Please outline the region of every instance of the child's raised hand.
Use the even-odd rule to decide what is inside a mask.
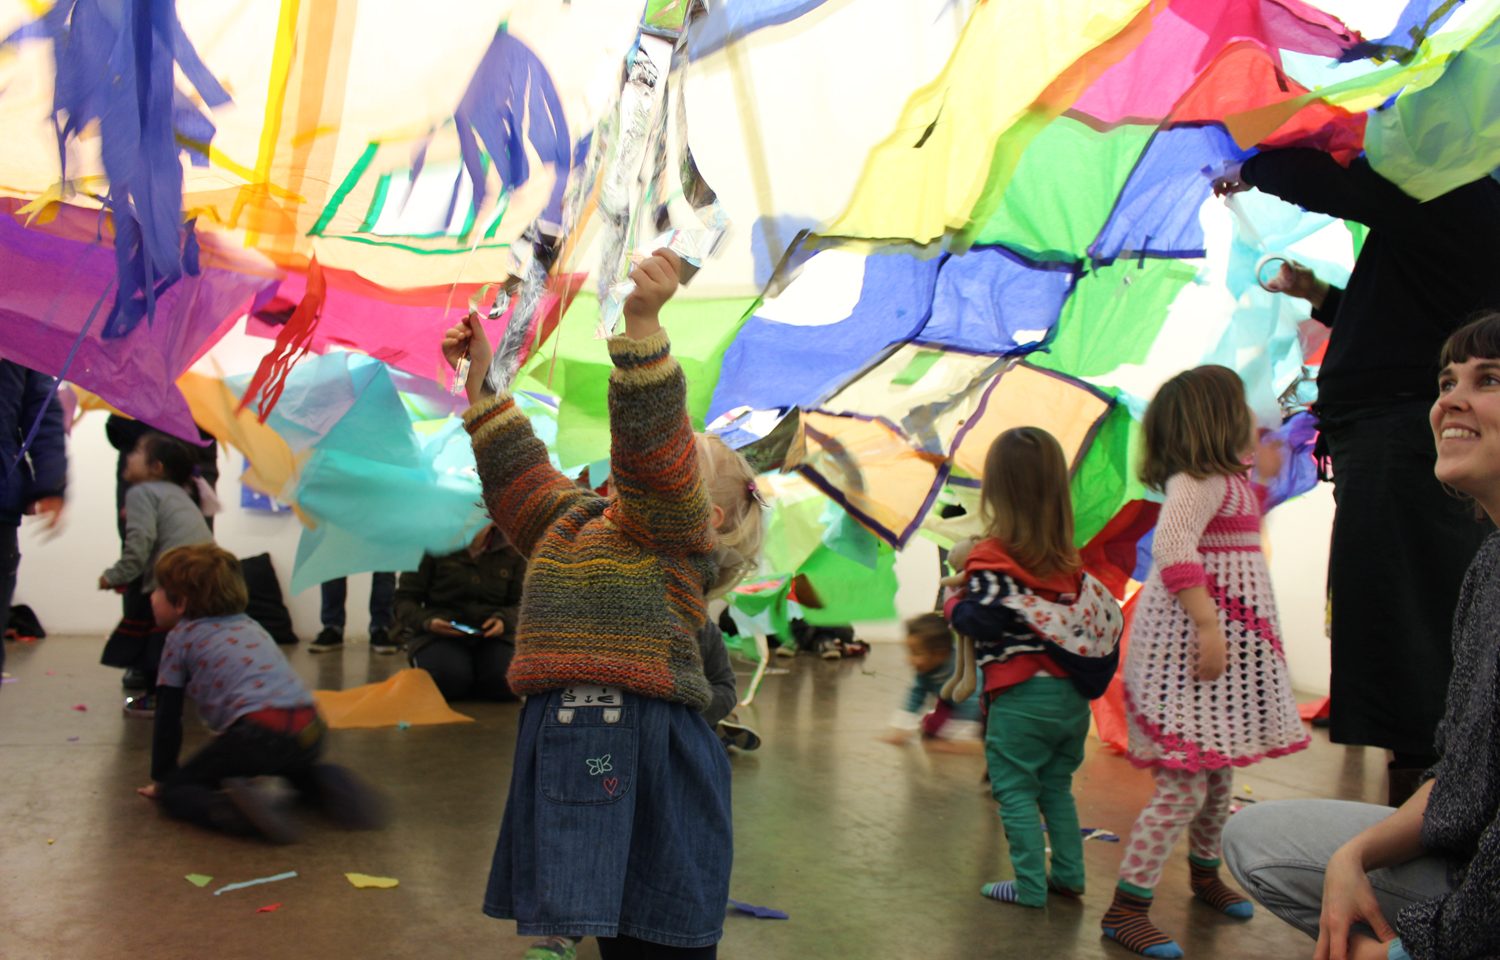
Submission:
[[[1216,622],[1209,626],[1200,627],[1198,631],[1199,649],[1198,677],[1201,682],[1212,682],[1222,676],[1226,668],[1227,644],[1221,626]]]
[[[158,799],[158,793],[156,784],[152,783],[142,787],[137,788],[137,793],[143,797],[154,800]]]
[[[676,254],[665,248],[661,248],[636,266],[629,276],[635,288],[623,305],[628,337],[640,339],[655,333],[659,326],[658,314],[661,308],[677,291],[682,262]]]
[[[445,361],[456,370],[460,360],[467,356],[470,362],[468,377],[465,386],[471,403],[479,401],[484,393],[484,381],[493,357],[493,348],[477,315],[472,312],[445,332],[442,344],[442,351]]]
[[[1254,456],[1254,467],[1257,479],[1264,484],[1269,484],[1279,476],[1285,461],[1284,442],[1265,433],[1257,444]]]

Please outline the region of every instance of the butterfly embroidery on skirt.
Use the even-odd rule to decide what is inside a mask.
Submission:
[[[609,753],[601,757],[586,759],[586,763],[588,766],[589,775],[596,776],[612,771],[611,756]]]

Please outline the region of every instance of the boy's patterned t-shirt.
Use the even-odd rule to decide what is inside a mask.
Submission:
[[[182,621],[167,634],[158,676],[158,685],[181,687],[197,705],[201,717],[215,730],[222,732],[242,716],[265,708],[293,708],[313,706],[313,699],[269,635],[250,616],[238,615]]]

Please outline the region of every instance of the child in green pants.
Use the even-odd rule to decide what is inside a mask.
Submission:
[[[1082,762],[1090,717],[1088,701],[1103,694],[1114,674],[1123,619],[1116,601],[1098,581],[1084,573],[1075,547],[1066,460],[1056,439],[1041,429],[1022,426],[999,435],[988,452],[982,484],[981,515],[987,535],[966,554],[962,590],[946,600],[945,612],[966,646],[952,687],[943,695],[960,698],[981,682],[987,712],[985,746],[993,794],[999,804],[1016,880],[986,884],[981,891],[992,899],[1034,907],[1045,906],[1048,891],[1075,897],[1084,891],[1084,871],[1081,833],[1071,789],[1072,774]],[[1052,849],[1050,878],[1046,855],[1048,834]]]

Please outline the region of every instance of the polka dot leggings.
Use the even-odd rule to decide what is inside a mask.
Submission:
[[[1190,854],[1205,862],[1217,860],[1220,854],[1221,835],[1229,814],[1233,775],[1232,768],[1192,771],[1157,768],[1154,772],[1156,787],[1155,793],[1135,822],[1123,855],[1119,880],[1145,890],[1155,889],[1165,864],[1184,828],[1189,828]]]

